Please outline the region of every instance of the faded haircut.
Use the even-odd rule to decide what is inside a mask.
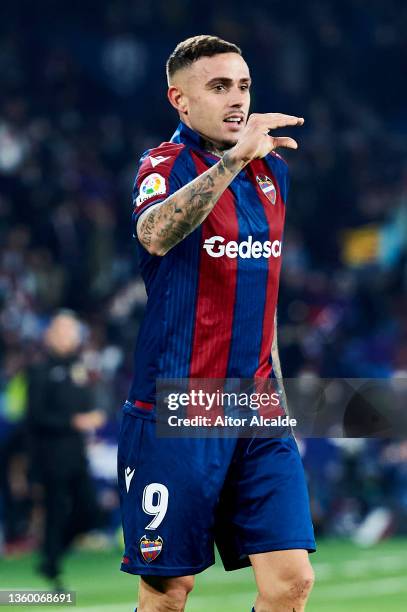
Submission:
[[[199,35],[187,39],[179,43],[169,57],[166,63],[166,70],[168,83],[170,83],[174,75],[177,71],[190,66],[196,61],[202,57],[211,57],[218,54],[227,53],[235,53],[242,55],[241,49],[237,45],[228,42],[216,36],[208,35]]]

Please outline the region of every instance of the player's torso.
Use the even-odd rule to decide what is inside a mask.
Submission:
[[[274,313],[277,298],[285,208],[277,181],[266,162],[259,160],[252,163],[237,176],[200,227],[173,249],[171,264],[175,292],[178,279],[175,271],[179,264],[193,286],[193,293],[184,304],[186,309],[183,320],[188,322],[194,332],[188,338],[192,341],[189,376],[196,377],[252,376],[268,374],[271,368],[270,359]],[[214,161],[208,156],[192,152],[193,160],[198,174],[202,174]],[[180,305],[179,295],[174,293],[174,300]]]
[[[150,395],[142,377],[179,378],[269,377],[271,373],[271,353],[280,268],[285,209],[278,172],[273,173],[272,160],[255,160],[240,172],[220,198],[209,215],[199,227],[161,258],[141,253],[142,272],[148,287],[149,299],[136,350],[136,381],[133,387],[133,395]],[[219,160],[202,151],[191,149],[184,153],[188,176],[184,177],[185,184],[200,175]]]

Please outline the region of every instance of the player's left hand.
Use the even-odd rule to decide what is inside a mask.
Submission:
[[[304,118],[278,113],[271,113],[257,114],[255,113],[250,116],[244,129],[241,134],[237,143],[228,153],[231,160],[241,163],[246,164],[255,159],[262,158],[275,149],[281,147],[297,149],[299,144],[293,138],[284,136],[280,137],[273,136],[270,132],[275,129],[291,126],[302,126],[304,123]]]

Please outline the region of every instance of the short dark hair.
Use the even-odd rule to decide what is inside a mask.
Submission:
[[[208,35],[198,35],[187,39],[179,43],[169,57],[166,64],[167,79],[169,81],[177,71],[190,65],[202,57],[211,57],[218,54],[227,53],[235,53],[242,55],[241,49],[237,45],[228,42],[216,36]]]

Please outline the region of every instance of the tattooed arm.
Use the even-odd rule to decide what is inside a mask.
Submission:
[[[277,386],[280,397],[280,402],[283,409],[286,414],[288,414],[287,400],[284,385],[283,378],[279,356],[278,348],[277,333],[277,307],[275,311],[274,322],[274,333],[271,353],[272,359],[272,365],[275,377],[277,382]]]
[[[242,168],[253,159],[262,158],[278,147],[298,148],[296,141],[289,137],[273,137],[268,131],[286,126],[304,125],[304,118],[275,113],[251,114],[236,145],[226,152],[221,160],[210,169],[160,203],[141,214],[137,224],[137,234],[141,243],[152,255],[164,255],[203,222],[215,205],[219,198]]]
[[[177,191],[162,202],[150,208],[141,215],[137,224],[137,234],[141,243],[151,254],[162,256],[187,236],[202,223],[211,211],[222,194],[245,164],[235,159],[227,151],[218,163],[201,175]]]

